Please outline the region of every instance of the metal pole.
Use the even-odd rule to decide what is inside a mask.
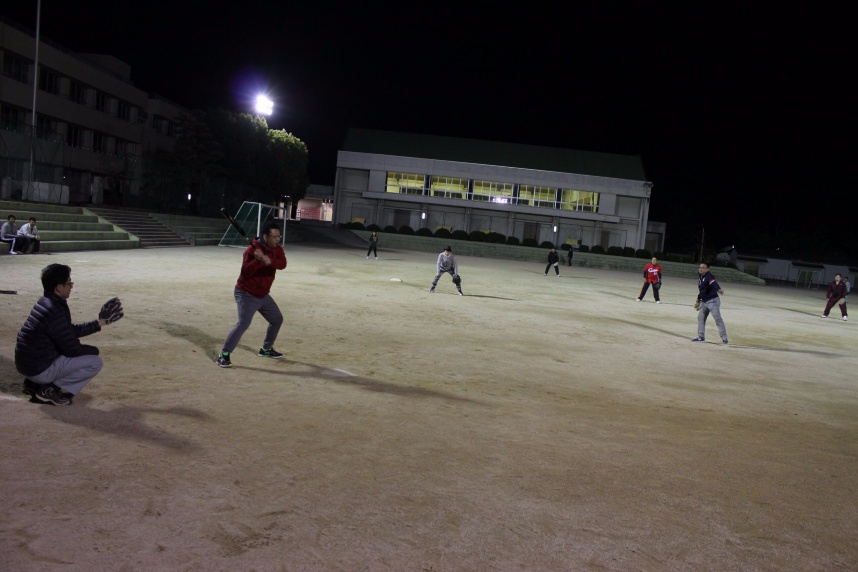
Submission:
[[[29,167],[28,195],[31,199],[35,194],[33,188],[33,182],[35,174],[35,147],[37,123],[36,118],[37,93],[39,80],[39,54],[40,32],[40,18],[41,0],[37,0],[36,30],[35,41],[34,74],[33,79],[32,116],[32,120],[30,144]]]

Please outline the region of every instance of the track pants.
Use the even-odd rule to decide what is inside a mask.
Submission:
[[[552,265],[554,265],[555,272],[559,277],[559,263],[548,263],[548,264],[545,269],[545,274],[547,275]]]
[[[449,273],[452,277],[454,274],[453,270],[447,270],[440,272],[436,275],[432,284],[432,290],[434,290],[441,276],[446,273]],[[462,293],[461,284],[455,286],[460,294]]]
[[[698,336],[705,339],[705,324],[709,314],[712,314],[722,340],[727,337],[726,329],[720,313],[720,297],[716,297],[706,302],[701,302],[700,308],[698,312]]]
[[[845,297],[844,299],[829,298],[824,311],[822,315],[828,316],[830,311],[837,302],[843,299],[843,303],[839,305],[840,310],[843,317],[847,316],[847,306],[845,301]]]
[[[260,313],[268,323],[266,334],[263,344],[264,349],[272,347],[277,337],[283,321],[283,316],[273,298],[268,294],[262,299],[235,288],[234,292],[238,313],[238,322],[229,333],[223,347],[222,352],[231,353],[236,348],[243,334],[249,327],[256,312]]]
[[[103,366],[103,360],[98,355],[85,355],[74,357],[58,356],[45,371],[35,376],[29,376],[30,380],[38,384],[47,384],[52,383],[63,390],[76,395],[100,372]]]
[[[644,282],[642,289],[638,298],[641,300],[643,300],[651,284],[648,282]],[[656,301],[660,301],[659,290],[653,284],[653,294]]]

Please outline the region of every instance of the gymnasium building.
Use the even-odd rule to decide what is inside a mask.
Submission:
[[[663,252],[665,224],[648,221],[652,183],[647,181],[640,157],[515,144],[350,128],[338,155],[333,204],[333,223],[358,221],[368,225],[437,229],[496,232],[508,236],[557,244],[615,246]]]

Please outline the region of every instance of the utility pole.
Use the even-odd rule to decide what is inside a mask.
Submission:
[[[700,255],[699,260],[701,263],[704,259],[703,258],[704,245],[705,237],[705,229],[703,226],[701,229],[701,236]]]
[[[37,126],[36,107],[39,78],[39,53],[40,31],[40,18],[41,0],[38,0],[37,5],[36,25],[35,48],[33,86],[32,109],[31,117],[32,123],[30,142],[29,169],[29,175],[27,199],[31,200],[35,199],[34,181],[35,173],[35,147]]]

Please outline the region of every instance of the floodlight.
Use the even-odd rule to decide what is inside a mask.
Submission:
[[[258,113],[266,115],[271,115],[273,112],[273,101],[266,96],[262,94],[256,96],[255,111]]]

